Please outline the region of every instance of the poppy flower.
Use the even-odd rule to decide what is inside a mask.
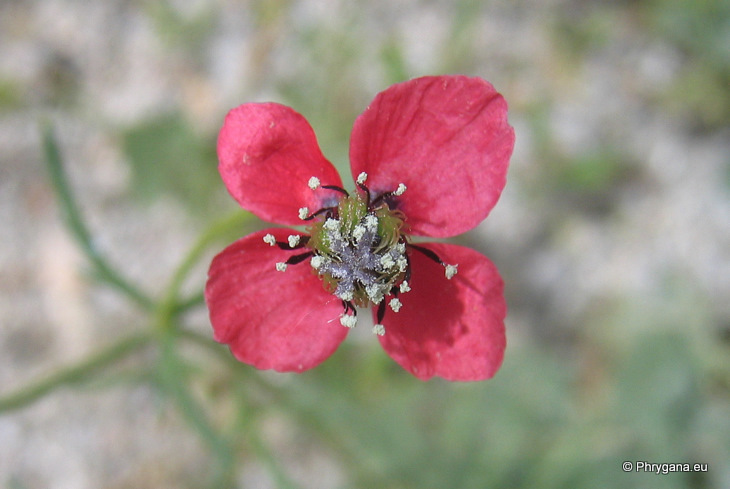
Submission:
[[[219,171],[230,194],[241,206],[266,221],[303,228],[269,228],[243,237],[218,254],[211,263],[205,294],[216,341],[228,344],[236,359],[261,369],[301,372],[319,364],[329,357],[357,323],[357,309],[372,308],[375,335],[391,358],[422,381],[434,376],[461,381],[489,379],[502,364],[505,346],[503,282],[495,265],[486,257],[470,248],[444,243],[413,242],[412,236],[448,238],[472,229],[486,217],[502,193],[515,134],[507,121],[507,104],[486,80],[461,76],[422,77],[391,86],[376,96],[368,108],[355,120],[350,143],[350,163],[355,190],[346,191],[337,171],[321,152],[314,131],[302,115],[277,103],[247,103],[229,111],[218,138]]]

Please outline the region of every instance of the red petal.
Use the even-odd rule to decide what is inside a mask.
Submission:
[[[336,170],[320,151],[314,131],[304,117],[288,107],[274,103],[248,103],[231,110],[226,117],[218,138],[219,171],[230,193],[243,207],[265,220],[290,225],[301,225],[297,210],[307,206],[311,212],[336,203],[337,193],[319,188],[312,191],[308,186],[309,179],[314,176],[320,179],[322,185],[343,185]]]
[[[445,263],[458,264],[458,273],[450,280],[446,279],[443,267],[416,250],[411,252],[412,277],[409,283],[412,290],[398,296],[403,305],[397,314],[388,308],[384,319],[385,333],[380,339],[382,346],[395,361],[424,381],[435,375],[454,381],[469,381],[482,380],[492,377],[501,365],[506,344],[504,324],[506,305],[503,293],[503,282],[494,264],[483,255],[471,249],[454,245],[429,243],[421,245],[434,251]]]
[[[455,236],[472,228],[486,217],[498,199],[504,186],[509,159],[514,145],[514,132],[507,122],[507,103],[492,85],[481,79],[458,76],[441,76],[420,78],[394,85],[377,95],[372,103],[355,121],[351,139],[350,154],[352,174],[356,176],[363,172],[368,174],[367,186],[378,194],[395,190],[400,182],[408,188],[399,201],[401,210],[406,214],[411,234],[439,237]]]
[[[330,356],[345,337],[348,331],[338,320],[342,307],[340,300],[325,291],[321,281],[312,270],[308,261],[295,265],[289,265],[285,272],[275,270],[275,264],[305,250],[285,251],[263,242],[263,236],[270,232],[279,241],[286,242],[289,234],[300,234],[295,231],[279,228],[260,231],[236,241],[213,259],[209,271],[205,294],[216,341],[229,344],[232,352],[239,360],[262,369],[274,369],[278,371],[304,371],[317,365]]]

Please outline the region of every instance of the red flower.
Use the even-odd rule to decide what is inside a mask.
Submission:
[[[419,78],[395,85],[380,93],[355,122],[351,137],[350,158],[357,189],[347,193],[336,170],[320,151],[313,130],[303,117],[290,108],[274,103],[248,103],[229,111],[218,139],[219,171],[229,191],[241,206],[265,220],[286,225],[308,225],[306,233],[284,228],[270,228],[239,239],[212,260],[205,294],[216,341],[228,344],[238,360],[266,370],[303,371],[316,366],[330,356],[356,322],[356,307],[373,307],[374,330],[387,354],[418,378],[425,380],[435,375],[451,380],[481,380],[493,376],[501,364],[505,345],[504,319],[506,312],[502,280],[493,262],[472,249],[446,243],[411,243],[409,236],[451,237],[473,228],[489,214],[503,188],[514,141],[514,131],[507,123],[507,104],[490,84],[478,78],[443,76]]]

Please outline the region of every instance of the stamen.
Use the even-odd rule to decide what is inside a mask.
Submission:
[[[366,199],[365,203],[365,207],[368,209],[372,208],[371,207],[371,195],[370,191],[367,186],[360,182],[357,182],[357,186],[362,190],[365,195],[365,199]]]
[[[389,303],[389,305],[393,311],[397,313],[400,309],[402,306],[402,302],[397,298],[393,298]]]
[[[313,176],[309,179],[308,184],[309,188],[313,190],[317,189],[320,185],[320,181],[317,177]]]
[[[325,189],[333,190],[339,192],[343,194],[347,197],[349,197],[349,193],[344,189],[338,186],[332,185],[323,185],[322,188]]]
[[[432,260],[441,265],[446,266],[446,265],[435,252],[427,248],[417,245],[413,244],[409,244],[410,247],[420,252]]]
[[[285,264],[295,265],[302,262],[303,261],[307,258],[313,255],[314,253],[310,251],[311,252],[307,252],[296,255],[291,256],[286,260]]]
[[[386,309],[386,305],[385,302],[383,302],[379,304],[376,314],[376,323],[378,324],[382,324]]]
[[[342,301],[342,304],[344,308],[344,313],[342,314],[346,314],[350,311],[352,311],[352,316],[357,316],[357,311],[354,305],[349,301]]]
[[[409,255],[405,255],[407,263],[405,274],[403,278],[403,283],[407,283],[410,281],[412,273],[411,263]],[[408,291],[410,291],[410,286],[407,285]]]
[[[352,301],[354,297],[354,294],[352,290],[346,290],[342,292],[337,296],[342,300],[348,302]]]
[[[287,267],[287,263],[283,262],[277,262],[275,266],[277,271],[282,272],[286,271]]]
[[[399,291],[402,293],[410,292],[411,288],[409,285],[407,280],[405,280],[400,284],[399,289]]]
[[[380,336],[383,336],[385,333],[385,329],[384,325],[380,324],[375,324],[373,327],[373,334]]]
[[[383,255],[380,259],[380,263],[385,269],[389,269],[394,266],[396,262],[393,259],[389,254],[385,254],[387,255]]]
[[[406,185],[404,183],[400,183],[396,189],[392,191],[383,193],[376,197],[372,203],[373,208],[377,207],[384,201],[388,202],[390,197],[397,197],[402,195],[407,189]]]
[[[376,304],[380,304],[384,297],[384,292],[380,284],[374,283],[375,284],[368,285],[365,290],[368,297],[372,302]]]
[[[366,229],[363,225],[359,224],[355,226],[355,227],[352,234],[354,238],[356,243],[360,241],[365,234],[367,230]]]
[[[308,214],[309,216],[309,211],[308,207],[303,207],[299,209],[298,214],[299,218],[302,220],[307,220]]]
[[[289,235],[287,242],[276,241],[275,243],[280,249],[289,251],[303,248],[308,242],[310,238],[309,236],[295,235]]]
[[[375,232],[377,229],[378,224],[378,220],[376,216],[372,214],[368,214],[365,218],[365,225],[368,231]]]
[[[305,209],[309,210],[306,207],[301,209],[300,208],[299,215],[300,219],[307,221],[313,220],[316,216],[323,214],[330,216],[332,212],[332,208],[327,208],[327,207],[320,209],[311,215],[306,216],[302,217],[303,213],[301,212]],[[322,188],[327,188],[327,186],[322,186]]]
[[[340,323],[344,326],[351,329],[355,327],[357,323],[357,318],[355,315],[343,314],[340,318]]]
[[[330,218],[328,218],[323,225],[326,230],[330,231],[334,231],[338,230],[340,225],[340,221],[336,219]]]
[[[361,172],[358,176],[356,180],[356,183],[362,185],[366,181],[368,176],[366,172]]]
[[[455,274],[456,276],[458,264],[456,265],[445,265],[445,275],[447,279],[451,280]]]
[[[276,243],[276,240],[273,234],[267,234],[263,237],[263,241],[273,247]]]
[[[319,255],[314,255],[316,256],[313,256],[310,262],[310,264],[315,270],[320,268],[324,263],[325,259],[323,257]]]

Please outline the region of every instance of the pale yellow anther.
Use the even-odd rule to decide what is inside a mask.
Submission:
[[[360,224],[356,225],[353,231],[352,235],[356,242],[359,242],[362,238],[366,232],[366,228],[363,225]]]
[[[353,291],[349,290],[346,291],[341,293],[338,296],[340,299],[347,302],[353,300],[354,296]]]
[[[299,219],[304,220],[308,217],[309,213],[309,211],[308,207],[303,207],[299,209],[298,213]]]
[[[451,279],[457,274],[457,269],[458,265],[446,265],[445,268],[445,274],[446,278],[450,280]]]
[[[287,267],[287,264],[284,262],[279,262],[275,264],[275,266],[277,271],[282,272],[286,271]]]
[[[372,330],[374,335],[383,336],[385,333],[385,329],[384,325],[380,324],[375,324]]]
[[[292,248],[298,245],[300,241],[301,237],[300,235],[289,235],[288,238],[288,243],[291,248]]]
[[[367,229],[368,230],[373,231],[373,232],[377,230],[378,222],[378,220],[376,216],[372,214],[368,214],[365,218],[364,223]]]
[[[324,224],[324,228],[330,231],[334,231],[338,229],[340,225],[340,221],[332,218],[328,218],[325,222]]]
[[[315,269],[319,269],[322,265],[324,263],[324,259],[322,256],[316,255],[312,257],[310,261],[311,267]]]
[[[365,290],[368,297],[374,304],[379,304],[383,300],[384,296],[384,292],[379,284],[371,284],[366,287]]]
[[[309,179],[308,184],[309,188],[313,190],[317,189],[320,185],[320,181],[317,177],[313,176]]]
[[[357,183],[362,185],[366,181],[368,176],[366,172],[361,172],[358,176],[356,180]]]
[[[270,234],[266,234],[263,238],[263,241],[271,246],[275,246],[276,242],[275,236],[269,233]]]
[[[355,327],[357,323],[357,318],[355,315],[351,315],[343,314],[340,318],[340,323],[344,326],[351,329]]]

